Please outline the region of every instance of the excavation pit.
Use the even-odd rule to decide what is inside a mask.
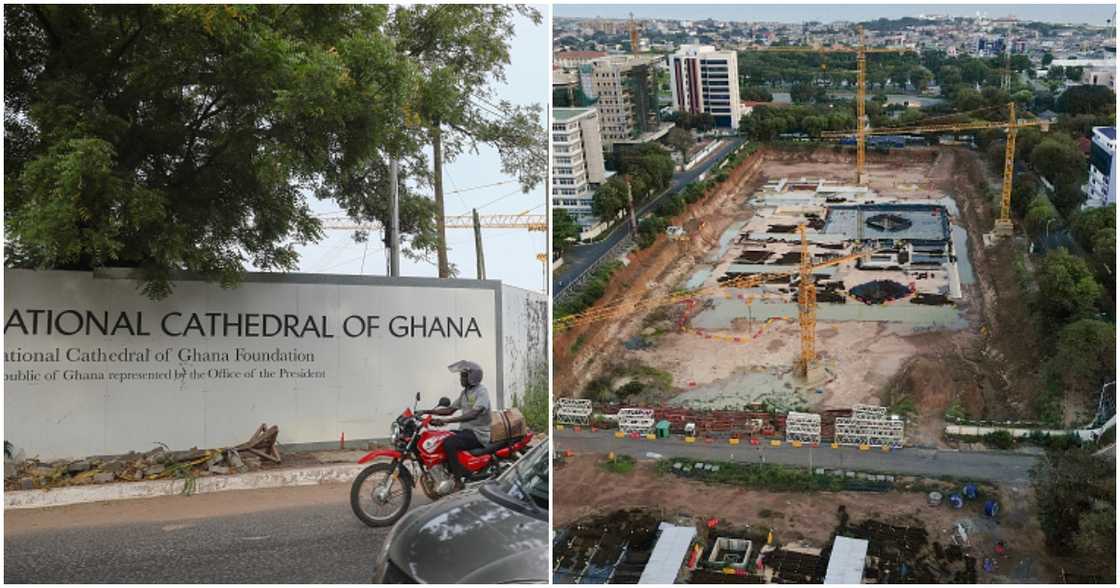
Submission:
[[[850,289],[851,296],[866,304],[881,304],[906,297],[911,294],[910,288],[898,282],[890,280],[876,280],[855,286]]]

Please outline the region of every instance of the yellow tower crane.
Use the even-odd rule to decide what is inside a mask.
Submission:
[[[1010,212],[1016,138],[1018,128],[1038,126],[1044,132],[1049,130],[1049,122],[1042,119],[1017,119],[1015,103],[1011,102],[1007,106],[1009,114],[1008,122],[1004,123],[991,122],[945,123],[922,125],[909,127],[869,129],[863,132],[867,135],[890,135],[908,133],[916,134],[958,132],[970,130],[1007,129],[1007,134],[1000,212],[995,222],[994,235],[998,237],[1005,237],[1011,235],[1013,228]],[[821,138],[842,138],[850,136],[851,132],[823,132]]]
[[[639,30],[637,25],[634,20],[634,16],[632,11],[629,16],[629,35],[631,48],[630,52],[633,54],[639,54]]]
[[[547,217],[543,215],[537,215],[525,213],[517,214],[501,214],[479,215],[480,228],[509,229],[525,229],[531,231],[547,231]],[[323,227],[327,229],[356,230],[375,230],[381,227],[375,223],[357,222],[347,217],[322,217]],[[474,228],[473,214],[445,216],[444,220],[446,228],[465,229],[470,229]]]
[[[526,211],[518,214],[501,214],[477,215],[478,225],[475,224],[476,215],[472,214],[463,215],[445,216],[443,220],[447,229],[472,229],[479,230],[483,228],[498,229],[519,229],[545,232],[548,228],[547,216],[530,214]],[[357,222],[347,217],[325,217],[321,219],[324,229],[353,230],[375,230],[381,228],[378,223]],[[481,241],[480,236],[476,241],[476,256],[480,260],[484,257],[481,248]],[[536,259],[547,264],[547,255],[543,253],[538,253]],[[547,275],[545,281],[545,292],[547,292]],[[479,264],[481,274],[483,265]]]
[[[830,53],[855,53],[857,62],[856,107],[857,111],[856,136],[857,153],[856,160],[856,182],[861,185],[866,182],[865,171],[865,156],[866,150],[864,130],[867,126],[865,107],[866,95],[866,55],[870,53],[897,53],[916,52],[912,49],[903,47],[895,48],[874,48],[866,46],[864,32],[862,26],[858,28],[859,44],[855,47],[818,47],[806,46],[784,47],[769,47],[754,50],[767,52]]]
[[[729,288],[749,288],[761,286],[772,279],[799,275],[798,298],[799,321],[801,333],[801,352],[795,363],[798,376],[806,377],[815,359],[816,292],[813,273],[819,270],[840,265],[869,256],[871,251],[862,251],[813,264],[803,223],[799,228],[801,240],[801,261],[797,269],[742,276],[730,279],[722,284],[656,297],[635,297],[610,304],[593,307],[582,312],[554,319],[554,329],[560,331],[665,305],[677,303],[693,298],[711,295]]]

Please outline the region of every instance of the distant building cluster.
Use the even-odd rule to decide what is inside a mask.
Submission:
[[[860,41],[855,23],[841,21],[825,23],[732,22],[719,20],[564,18],[554,18],[553,91],[554,103],[552,137],[554,169],[551,185],[553,207],[567,210],[586,229],[598,223],[591,206],[596,188],[608,178],[617,153],[635,145],[663,139],[679,117],[700,117],[717,133],[734,133],[741,119],[763,103],[741,100],[738,52],[755,48],[788,45],[854,45]],[[1084,84],[1116,88],[1115,34],[1113,26],[1065,25],[1022,21],[1014,17],[993,17],[979,13],[971,18],[926,14],[913,18],[867,23],[863,38],[869,46],[941,51],[947,56],[989,58],[1025,56],[1039,69],[1029,72],[1038,79],[1060,79],[1062,88]],[[1111,169],[1115,147],[1115,128],[1094,129],[1091,172],[1084,187],[1089,206],[1115,202],[1115,183]],[[941,88],[933,84],[921,88],[924,95],[937,94]],[[920,100],[904,102],[907,106],[920,107]],[[1039,115],[1055,119],[1051,111]]]

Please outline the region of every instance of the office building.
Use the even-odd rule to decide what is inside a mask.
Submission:
[[[598,221],[592,213],[592,200],[595,189],[605,181],[606,177],[600,132],[600,116],[596,108],[553,108],[552,113],[551,139],[552,151],[551,193],[553,207],[567,210],[570,215],[585,228]]]
[[[736,53],[732,51],[717,51],[713,46],[695,45],[684,45],[674,54],[669,56],[670,85],[675,109],[680,112],[711,114],[715,118],[716,126],[722,128],[737,128],[741,117]]]

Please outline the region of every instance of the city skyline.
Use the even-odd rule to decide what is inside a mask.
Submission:
[[[554,8],[554,18],[604,18],[615,19],[628,18],[631,13],[638,19],[699,20],[709,19],[742,22],[773,22],[790,23],[813,22],[850,22],[875,20],[880,18],[895,19],[923,15],[948,15],[954,17],[973,17],[978,12],[993,18],[1013,16],[1021,20],[1102,26],[1109,25],[1114,13],[1114,4],[1027,5],[1009,4],[890,4],[863,4],[851,5],[817,4],[780,5],[770,4],[714,5],[696,4],[556,4]]]

